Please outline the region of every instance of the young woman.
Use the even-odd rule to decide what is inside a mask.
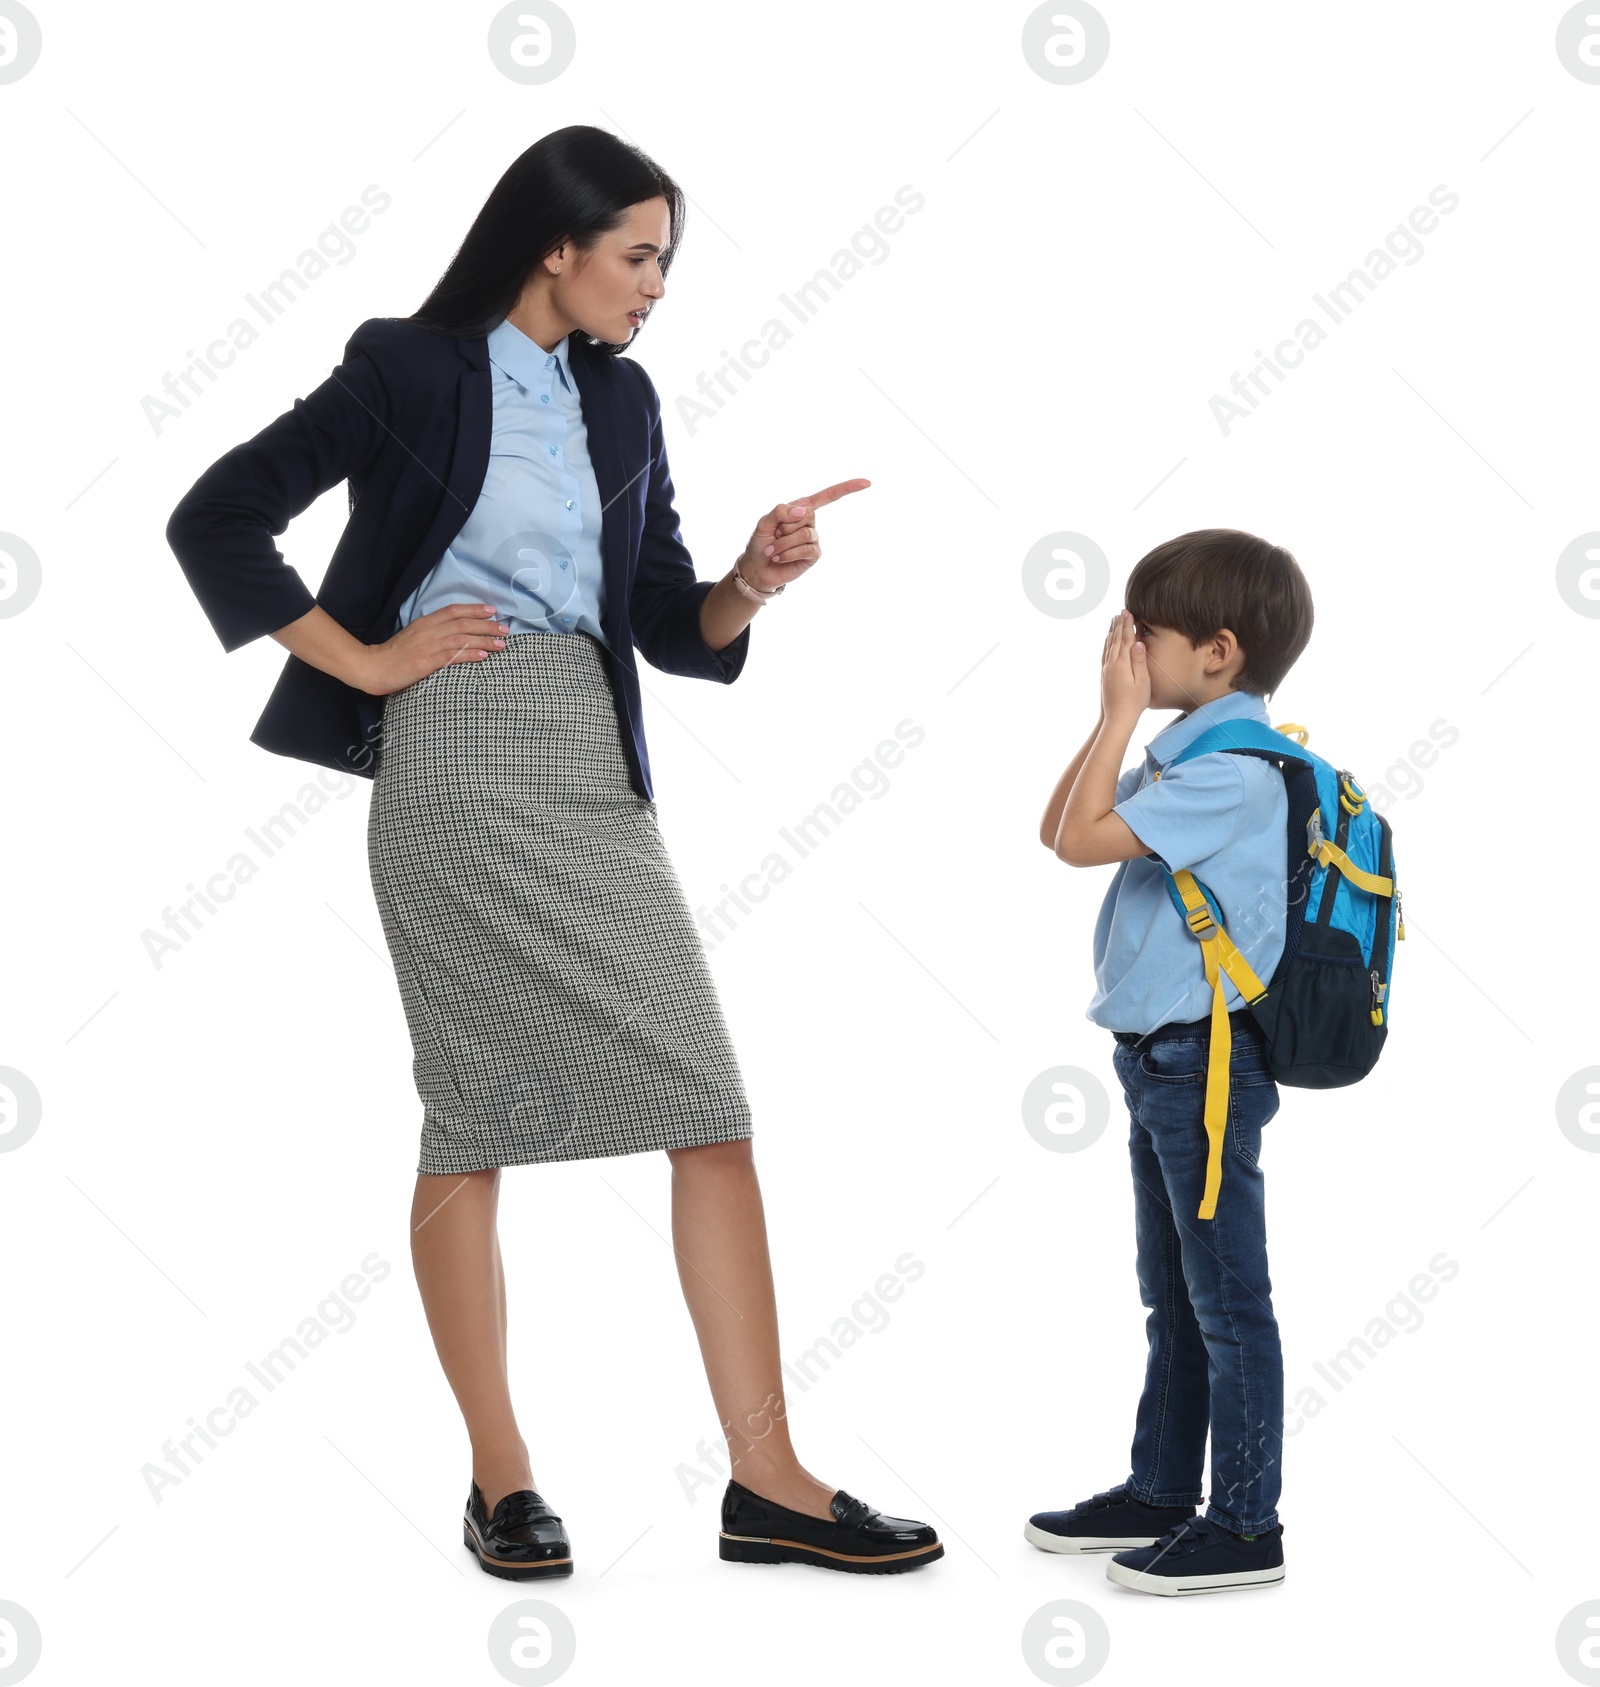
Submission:
[[[486,1572],[515,1579],[572,1572],[568,1532],[540,1494],[507,1388],[505,1283],[495,1225],[501,1166],[665,1150],[672,1164],[672,1227],[679,1274],[736,1472],[722,1503],[721,1557],[884,1573],[920,1567],[944,1553],[932,1526],[882,1515],[799,1464],[785,1419],[775,1301],[747,1099],[702,946],[657,826],[633,647],[663,671],[732,683],[746,660],[751,618],[819,559],[815,511],[870,483],[852,479],[762,516],[737,563],[715,584],[699,581],[678,532],[656,388],[624,351],[663,295],[685,215],[680,189],[644,154],[602,130],[576,125],[545,136],[498,181],[438,285],[413,317],[363,322],[327,383],[209,468],[175,509],[166,536],[226,650],[268,632],[292,653],[251,739],[275,751],[374,778],[367,844],[373,889],[401,991],[424,1118],[411,1230],[414,1267],[438,1355],[465,1419],[473,1460],[463,1537]],[[271,543],[293,516],[342,479],[350,484],[351,516],[315,598]]]

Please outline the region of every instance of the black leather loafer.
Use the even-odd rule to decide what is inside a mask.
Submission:
[[[489,1515],[483,1493],[473,1480],[464,1515],[464,1541],[486,1573],[512,1580],[572,1574],[571,1546],[561,1519],[535,1490],[521,1490],[504,1496]]]
[[[841,1489],[831,1500],[832,1522],[794,1511],[764,1499],[730,1479],[722,1504],[719,1555],[725,1561],[768,1564],[803,1563],[838,1571],[885,1574],[917,1569],[943,1556],[944,1550],[932,1525],[883,1515]]]

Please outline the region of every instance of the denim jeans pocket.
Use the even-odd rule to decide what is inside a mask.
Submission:
[[[1142,1078],[1157,1085],[1197,1086],[1205,1083],[1210,1044],[1207,1039],[1177,1038],[1163,1040],[1148,1044],[1138,1057],[1138,1069]]]
[[[1228,1113],[1229,1136],[1234,1151],[1253,1167],[1258,1163],[1264,1126],[1276,1115],[1279,1107],[1279,1094],[1275,1081],[1264,1065],[1257,1071],[1253,1061],[1249,1070],[1230,1073]]]
[[[1230,1084],[1237,1087],[1249,1088],[1275,1082],[1263,1045],[1253,1040],[1246,1042],[1235,1036],[1230,1055]]]

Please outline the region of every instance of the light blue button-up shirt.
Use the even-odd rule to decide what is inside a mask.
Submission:
[[[505,319],[487,335],[493,411],[489,459],[483,487],[465,524],[438,563],[399,609],[400,624],[452,603],[491,602],[509,623],[509,633],[586,631],[604,642],[601,626],[604,597],[600,543],[602,512],[577,388],[571,374],[566,338],[549,353]]]
[[[1286,922],[1287,798],[1283,775],[1260,757],[1208,752],[1166,772],[1171,758],[1208,728],[1230,719],[1269,720],[1262,698],[1235,690],[1173,720],[1146,745],[1143,764],[1122,772],[1113,810],[1174,873],[1187,867],[1211,892],[1223,912],[1225,929],[1264,986],[1269,984],[1283,949]],[[1099,1026],[1143,1034],[1169,1022],[1197,1020],[1210,1014],[1213,994],[1205,980],[1202,949],[1173,904],[1158,862],[1142,856],[1121,862],[1102,905],[1094,934],[1095,993],[1086,1016]],[[1242,1000],[1224,973],[1224,1000],[1230,1012],[1243,1009]]]

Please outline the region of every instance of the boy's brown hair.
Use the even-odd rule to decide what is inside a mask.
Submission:
[[[1260,695],[1272,694],[1309,642],[1314,618],[1310,587],[1291,552],[1251,534],[1232,529],[1203,529],[1172,538],[1148,552],[1130,573],[1125,592],[1125,607],[1137,620],[1175,629],[1197,647],[1224,627],[1233,632],[1246,657],[1234,688]]]

